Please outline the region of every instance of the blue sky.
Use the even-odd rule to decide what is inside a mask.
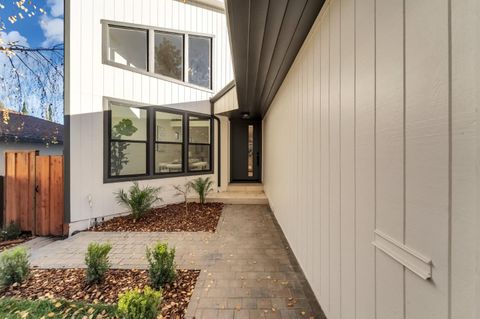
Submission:
[[[53,121],[61,123],[63,119],[63,51],[41,51],[45,59],[34,52],[30,54],[21,52],[10,57],[0,52],[0,106],[13,110],[20,111],[25,103],[29,115],[45,118],[52,118],[47,115],[53,113]],[[50,48],[63,44],[64,12],[63,0],[0,0],[0,40],[5,44],[11,43],[32,48]],[[11,16],[16,17],[16,22],[11,23]],[[19,8],[17,3],[23,4],[23,8]],[[50,62],[44,62],[48,58]]]
[[[30,14],[34,10],[33,5],[38,6],[34,16],[30,17],[16,5],[17,1],[11,0],[0,0],[0,18],[4,23],[6,28],[3,32],[7,34],[6,38],[15,40],[18,37],[24,37],[29,47],[46,47],[58,44],[63,43],[63,0],[31,0],[32,5],[27,4],[31,1],[27,0],[24,5],[28,9]],[[7,17],[17,15],[17,22],[12,24]],[[23,15],[24,19],[20,19],[19,12]],[[45,14],[40,11],[40,7],[44,10]],[[17,33],[9,33],[16,30]]]

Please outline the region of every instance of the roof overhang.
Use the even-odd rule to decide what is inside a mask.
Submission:
[[[248,113],[250,118],[263,117],[281,85],[322,7],[325,0],[226,0],[225,4],[229,29],[236,87],[238,98],[239,110],[232,113],[232,116]]]

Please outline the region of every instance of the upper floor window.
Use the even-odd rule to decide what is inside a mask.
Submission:
[[[212,37],[188,32],[179,32],[151,27],[138,26],[133,24],[114,22],[104,22],[106,39],[104,39],[104,63],[176,82],[178,81],[210,90],[212,89]]]
[[[147,70],[147,58],[148,42],[147,40],[148,34],[146,30],[118,27],[111,27],[109,29],[109,36],[108,59],[113,62],[134,68],[145,70]]]
[[[184,39],[183,35],[163,32],[155,32],[155,50],[154,54],[155,58],[155,73],[174,78],[179,80],[183,80],[183,75],[184,63],[183,59],[184,45]]]
[[[204,87],[211,87],[210,79],[211,77],[211,39],[206,37],[194,36],[189,36],[189,67],[188,71],[190,83]]]

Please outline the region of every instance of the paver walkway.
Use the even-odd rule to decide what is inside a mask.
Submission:
[[[31,261],[33,266],[45,268],[60,267],[84,267],[83,259],[88,243],[94,241],[111,243],[113,247],[110,256],[114,268],[146,268],[145,247],[159,241],[165,241],[176,248],[176,261],[179,268],[202,269],[187,312],[187,318],[206,319],[226,318],[235,319],[250,318],[324,318],[301,272],[296,264],[268,206],[264,205],[226,205],[216,233],[127,233],[83,232],[62,241],[57,241],[38,249],[31,249]]]

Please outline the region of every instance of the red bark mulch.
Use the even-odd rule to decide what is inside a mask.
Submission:
[[[85,282],[85,269],[32,269],[29,278],[21,284],[15,284],[0,290],[0,296],[34,299],[45,298],[65,299],[71,301],[82,301],[90,303],[96,303],[113,304],[117,302],[119,293],[136,288],[143,288],[149,285],[149,275],[147,270],[125,269],[110,269],[107,273],[104,282],[88,286]],[[164,318],[183,318],[187,308],[199,274],[200,270],[177,270],[177,276],[174,282],[165,286],[162,293],[161,313]]]
[[[118,232],[124,231],[139,232],[215,232],[223,207],[223,203],[207,203],[203,205],[196,203],[188,203],[188,212],[185,211],[185,203],[173,204],[154,209],[139,219],[135,221],[131,215],[112,218],[88,230],[93,231]]]
[[[0,241],[0,252],[1,252],[10,248],[12,248],[16,246],[26,242],[33,238],[34,237],[28,236],[24,236],[17,239],[12,240]]]

